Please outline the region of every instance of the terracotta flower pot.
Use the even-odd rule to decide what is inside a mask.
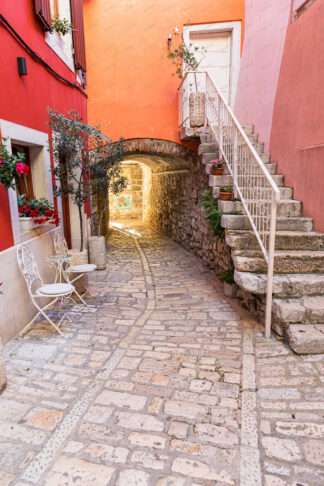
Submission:
[[[231,200],[232,196],[233,196],[233,192],[229,193],[230,192],[219,192],[220,196],[221,200],[222,200],[226,201]]]
[[[222,167],[218,168],[216,167],[212,167],[212,174],[215,175],[222,175],[224,171],[224,168]]]

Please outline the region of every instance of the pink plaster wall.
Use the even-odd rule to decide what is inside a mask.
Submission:
[[[235,113],[241,124],[255,124],[255,133],[259,133],[259,140],[265,143],[265,150],[268,151],[270,136],[274,103],[282,55],[289,15],[291,0],[245,0],[245,23],[244,42],[240,70],[235,107]]]
[[[314,218],[315,229],[324,233],[324,59],[324,30],[323,26],[324,12],[324,0],[318,0],[306,11],[288,28],[287,33],[274,108],[270,147],[273,160],[278,163],[278,172],[284,174],[286,185],[294,187],[294,198],[303,201],[303,214]]]

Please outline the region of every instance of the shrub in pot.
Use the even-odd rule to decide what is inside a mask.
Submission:
[[[237,287],[234,280],[234,269],[232,268],[222,272],[220,276],[220,280],[223,282],[224,286],[224,292],[225,296],[232,298],[236,297]]]
[[[232,199],[233,193],[233,187],[231,186],[222,186],[219,191],[221,200],[227,201]]]

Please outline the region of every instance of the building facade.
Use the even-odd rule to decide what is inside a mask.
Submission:
[[[74,109],[87,121],[87,96],[84,89],[86,68],[83,29],[82,0],[2,0],[0,8],[0,45],[5,46],[0,53],[2,74],[0,78],[0,130],[7,149],[11,153],[19,152],[24,154],[30,169],[25,184],[27,195],[37,198],[44,197],[56,205],[62,218],[62,200],[54,200],[52,175],[50,169],[52,163],[48,149],[50,136],[50,128],[48,124],[48,107],[65,114]],[[34,253],[45,281],[53,276],[45,257],[53,252],[53,238],[55,227],[48,225],[25,231],[22,227],[19,219],[17,203],[17,191],[12,189],[6,191],[0,184],[0,279],[3,283],[0,305],[6,312],[1,312],[0,331],[5,342],[14,336],[28,321],[34,312],[27,293],[27,288],[17,266],[16,247],[22,242],[30,246]],[[53,17],[64,19],[73,26],[73,31],[63,35],[51,30]],[[73,246],[78,247],[79,236],[77,228],[73,227],[73,208],[70,204],[70,215]],[[19,73],[17,58],[25,58],[26,68],[25,73]]]

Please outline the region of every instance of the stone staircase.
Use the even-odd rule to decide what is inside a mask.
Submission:
[[[258,141],[258,135],[254,133],[253,125],[243,127],[248,136],[280,190],[281,199],[278,204],[273,299],[273,307],[272,328],[281,336],[287,337],[291,348],[298,353],[324,353],[324,235],[313,231],[313,218],[302,217],[302,202],[293,199],[293,189],[284,185],[284,176],[277,174],[277,164],[270,162],[270,153],[264,153],[264,145]],[[209,177],[209,184],[212,189],[213,197],[218,200],[218,208],[222,211],[240,213],[222,215],[222,225],[225,229],[226,241],[231,248],[232,259],[235,270],[234,278],[240,289],[239,295],[260,320],[264,318],[267,267],[259,246],[240,201],[220,201],[219,196],[219,187],[233,184],[227,168],[222,176],[211,175],[211,161],[218,156],[218,147],[210,131],[204,130],[200,135],[199,155]]]

